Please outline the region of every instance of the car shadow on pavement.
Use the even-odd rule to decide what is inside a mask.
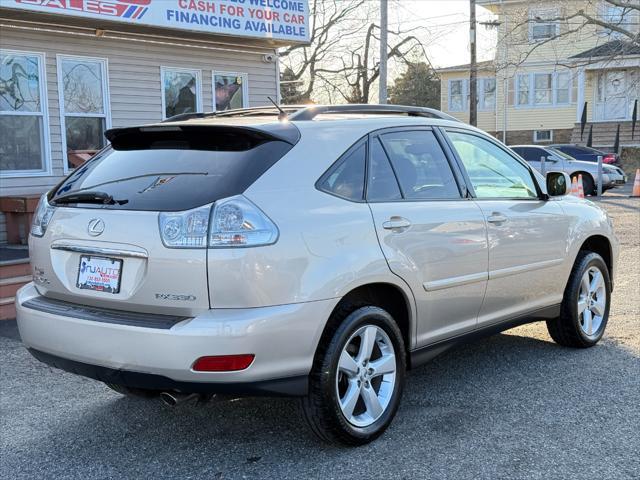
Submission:
[[[538,455],[549,447],[555,455],[576,435],[595,428],[600,442],[607,439],[606,423],[584,424],[585,398],[594,403],[607,402],[613,389],[632,404],[638,383],[629,384],[626,392],[619,376],[608,373],[619,362],[628,363],[633,354],[605,340],[594,349],[580,350],[562,348],[549,341],[520,335],[519,329],[454,349],[410,372],[400,410],[389,431],[377,441],[362,448],[366,452],[377,452],[381,469],[385,468],[382,459],[392,451],[401,457],[417,451],[434,470],[454,451],[459,456],[484,462],[481,454],[490,444],[493,451],[511,455],[517,443],[521,456]],[[183,404],[172,409],[158,401],[122,397],[93,381],[48,369],[55,378],[47,384],[66,383],[75,401],[70,408],[67,398],[57,398],[63,391],[47,391],[49,418],[56,428],[47,427],[28,450],[55,453],[55,458],[73,458],[73,462],[91,462],[108,471],[135,476],[157,471],[177,473],[193,471],[229,476],[266,470],[286,476],[285,466],[301,471],[321,467],[330,469],[334,460],[351,458],[352,450],[324,445],[310,436],[297,410],[298,400],[282,398],[225,398],[202,405]],[[524,327],[537,335],[544,326],[540,324]],[[60,417],[53,422],[51,415]]]

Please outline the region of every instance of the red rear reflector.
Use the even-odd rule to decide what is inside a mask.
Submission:
[[[246,369],[252,363],[255,356],[252,354],[242,354],[240,355],[210,356],[201,357],[194,362],[193,369],[195,371],[218,372],[229,371],[234,371]]]

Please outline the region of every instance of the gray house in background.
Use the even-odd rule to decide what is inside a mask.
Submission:
[[[156,122],[175,114],[267,105],[269,96],[276,98],[279,92],[279,77],[276,48],[289,44],[308,41],[308,0],[287,1],[287,9],[270,8],[259,2],[244,5],[231,3],[147,0],[66,0],[62,2],[43,0],[3,0],[0,5],[0,194],[0,209],[9,210],[16,204],[5,200],[42,194],[105,145],[104,132],[108,128]],[[0,216],[0,243],[7,243],[7,223],[4,211]]]

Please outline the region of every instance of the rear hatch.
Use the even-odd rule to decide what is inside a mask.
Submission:
[[[207,275],[207,224],[211,207],[217,200],[240,194],[291,149],[297,139],[295,127],[278,126],[266,128],[244,126],[206,125],[201,123],[172,123],[107,131],[111,145],[72,173],[47,195],[51,216],[42,236],[30,236],[30,253],[35,282],[40,293],[47,297],[89,306],[159,314],[192,315],[210,308]],[[175,243],[160,227],[170,229],[179,225]],[[179,220],[168,225],[166,218]]]

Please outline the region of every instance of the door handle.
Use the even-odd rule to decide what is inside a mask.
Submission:
[[[385,221],[382,225],[384,229],[391,230],[398,233],[402,232],[407,229],[411,226],[411,222],[405,218],[398,216],[393,216],[387,221]]]
[[[499,212],[493,212],[487,219],[488,222],[493,223],[502,223],[508,221],[507,217]]]

